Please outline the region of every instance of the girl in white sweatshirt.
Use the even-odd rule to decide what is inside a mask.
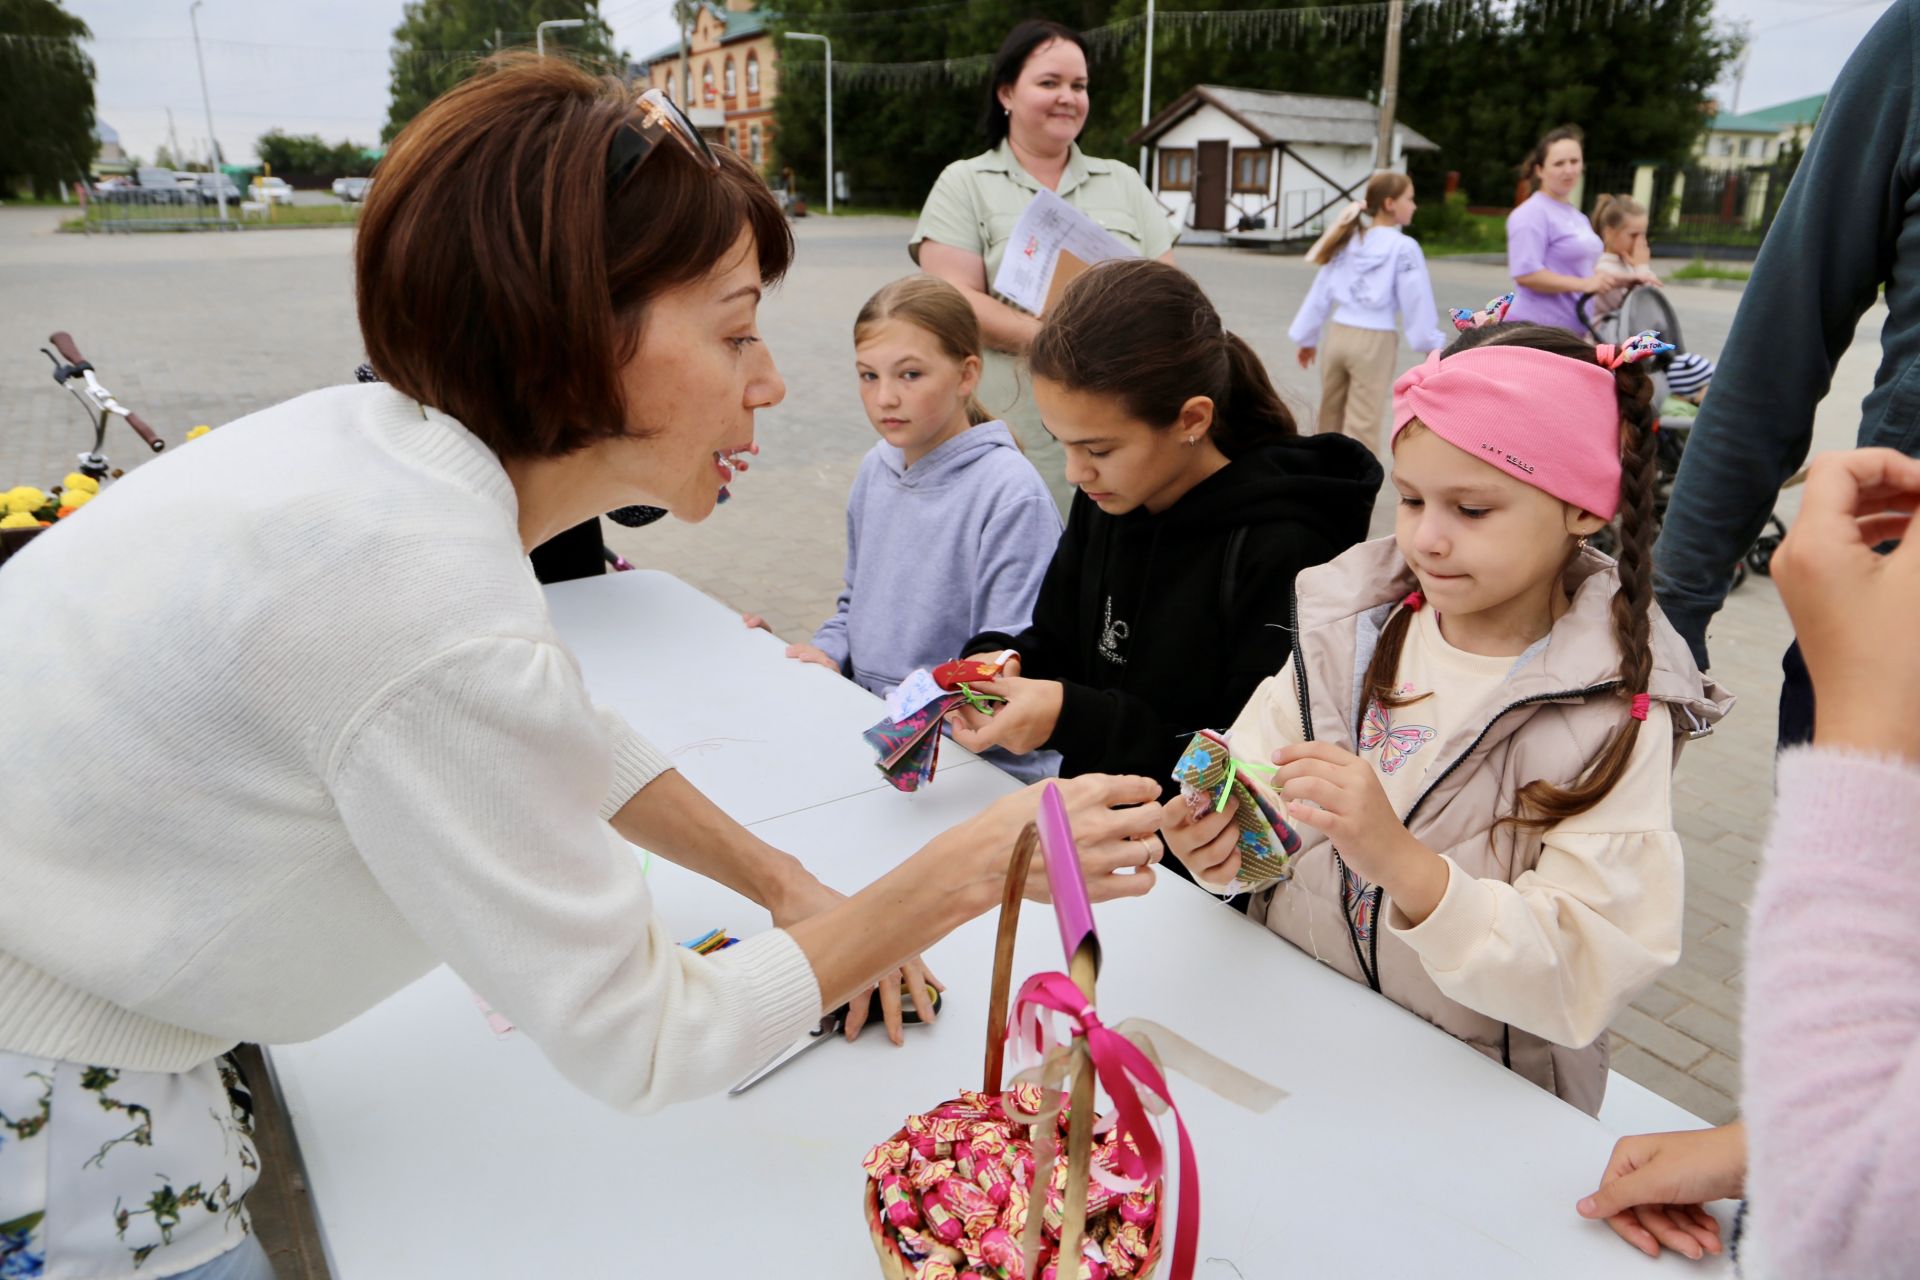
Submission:
[[[1308,253],[1308,260],[1323,266],[1289,329],[1302,368],[1310,367],[1318,351],[1322,358],[1322,397],[1316,430],[1342,432],[1378,451],[1380,423],[1394,374],[1397,348],[1396,327],[1403,324],[1411,347],[1420,352],[1437,350],[1445,344],[1422,251],[1401,229],[1413,220],[1417,205],[1412,180],[1403,173],[1381,172],[1368,181],[1364,202],[1351,203]]]

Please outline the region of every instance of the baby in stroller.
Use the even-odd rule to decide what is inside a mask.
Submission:
[[[1677,349],[1656,361],[1655,381],[1663,418],[1686,418],[1700,403],[1716,368],[1710,359],[1688,350],[1681,336],[1680,322],[1650,266],[1651,254],[1647,234],[1649,219],[1646,206],[1629,197],[1605,194],[1598,197],[1590,220],[1605,249],[1597,263],[1597,271],[1627,278],[1629,282],[1576,300],[1577,311],[1595,342],[1618,343],[1651,328]]]

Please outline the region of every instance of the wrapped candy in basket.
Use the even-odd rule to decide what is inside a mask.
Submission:
[[[1190,1280],[1197,1246],[1200,1188],[1193,1153],[1162,1074],[1161,1059],[1251,1110],[1265,1110],[1284,1095],[1153,1024],[1130,1021],[1109,1029],[1092,1008],[1100,947],[1063,802],[1054,784],[1043,790],[1038,824],[1025,828],[1012,858],[999,919],[983,1085],[915,1116],[867,1153],[864,1211],[883,1276],[893,1280],[1139,1280],[1160,1275],[1163,1259],[1173,1280]],[[1008,1008],[1014,944],[1022,893],[1036,844],[1042,850],[1070,973],[1035,974]],[[1005,1046],[1036,1062],[1002,1091]],[[1095,1075],[1115,1108],[1105,1120],[1095,1117]],[[1171,1114],[1178,1145],[1163,1144],[1155,1117]],[[1176,1159],[1179,1169],[1170,1189],[1167,1162]],[[1064,1022],[1071,1035],[1055,1038],[1055,1020]]]

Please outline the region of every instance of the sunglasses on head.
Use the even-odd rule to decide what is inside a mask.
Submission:
[[[638,95],[633,116],[616,133],[609,147],[606,188],[610,195],[651,156],[661,143],[670,139],[686,149],[691,156],[712,171],[719,170],[720,162],[708,143],[681,108],[660,89],[651,88]]]

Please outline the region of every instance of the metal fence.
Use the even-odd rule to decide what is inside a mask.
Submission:
[[[1583,200],[1589,210],[1600,192],[1630,195],[1649,207],[1649,237],[1658,250],[1703,252],[1718,248],[1741,252],[1757,248],[1771,226],[1801,157],[1799,151],[1789,151],[1767,164],[1722,167],[1700,164],[1624,167],[1589,171]]]
[[[212,196],[195,190],[158,188],[124,188],[88,195],[83,213],[83,229],[90,232],[218,230],[237,227],[241,215],[241,202],[230,197],[227,201],[226,221],[223,225],[219,204]]]

